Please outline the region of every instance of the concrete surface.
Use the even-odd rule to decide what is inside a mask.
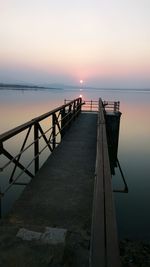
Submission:
[[[94,177],[95,166],[96,148],[97,120],[97,115],[90,113],[82,113],[71,126],[60,145],[55,150],[40,170],[36,176],[26,188],[20,198],[16,203],[10,215],[1,221],[0,232],[0,266],[8,267],[23,266],[37,266],[74,266],[72,267],[88,266],[89,248],[92,209]],[[36,240],[31,242],[21,240],[16,235],[20,228],[25,228],[31,231],[44,232],[45,227],[52,227],[63,228],[67,230],[67,236],[65,245],[46,245]]]

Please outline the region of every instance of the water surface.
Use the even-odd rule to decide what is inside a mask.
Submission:
[[[96,100],[100,97],[104,100],[121,101],[121,110],[122,114],[120,128],[120,133],[118,155],[129,189],[129,193],[115,193],[114,192],[119,233],[120,238],[128,238],[148,240],[150,241],[150,215],[149,211],[150,195],[150,124],[149,120],[150,110],[150,91],[138,91],[134,90],[130,91],[122,90],[81,90],[66,90],[20,90],[0,90],[0,133],[4,132],[46,112],[58,106],[63,104],[65,98],[68,99],[72,99],[77,97],[82,93],[84,100]],[[2,211],[5,215],[11,208],[12,204],[22,190],[22,186],[14,186],[12,188],[2,202]],[[123,185],[119,171],[116,168],[116,175],[112,177],[114,189],[118,189],[123,187]],[[0,178],[1,188],[4,189],[7,183],[7,173],[0,173]],[[11,150],[17,150],[18,143],[14,140],[13,144],[11,144]],[[28,179],[26,176],[24,179]]]

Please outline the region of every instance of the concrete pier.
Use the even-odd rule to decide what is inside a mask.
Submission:
[[[90,101],[90,113],[87,108],[81,113],[81,105],[86,105],[81,98],[77,98],[59,107],[5,133],[0,136],[0,153],[10,160],[9,162],[1,167],[1,172],[12,162],[19,168],[31,177],[31,181],[24,190],[20,198],[16,202],[10,214],[0,222],[0,266],[9,267],[101,267],[120,267],[120,260],[115,209],[113,195],[112,180],[110,164],[111,158],[108,149],[108,136],[113,137],[112,133],[108,128],[107,113],[111,111],[111,115],[118,116],[119,112],[119,102],[103,101]],[[26,149],[26,143],[32,127],[33,137],[33,150],[34,174],[29,171],[19,159]],[[5,142],[24,131],[26,131],[20,153],[14,157],[5,146]],[[51,155],[39,171],[39,157],[42,152],[39,141],[41,137],[50,151]],[[17,180],[13,180],[14,170],[9,180],[11,184],[1,194],[2,198]],[[44,132],[41,122],[47,118],[51,123],[50,128]],[[62,139],[61,143],[56,147],[57,133]],[[92,102],[97,109],[92,113]],[[118,141],[117,142],[115,158],[117,154]]]
[[[82,113],[76,120],[67,132],[59,146],[54,151],[43,166],[25,189],[22,195],[15,205],[10,215],[1,221],[0,234],[0,266],[6,267],[29,266],[35,267],[42,266],[72,266],[76,267],[84,266],[88,266],[92,213],[92,208],[94,188],[94,181],[96,154],[97,122],[97,113]],[[19,230],[23,228],[38,233],[44,233],[46,227],[50,227],[58,229],[66,229],[67,232],[65,242],[57,245],[43,243],[39,240],[24,240],[16,236]]]

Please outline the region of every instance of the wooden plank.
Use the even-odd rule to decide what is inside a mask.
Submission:
[[[111,175],[108,150],[106,131],[105,119],[103,105],[103,104],[100,98],[99,103],[98,125],[97,136],[97,144],[96,167],[96,175],[94,195],[93,215],[92,228],[91,252],[90,257],[90,267],[119,267],[120,265],[119,253],[117,233],[116,219],[115,214],[113,194],[112,192]]]
[[[104,214],[104,193],[103,189],[104,189],[102,176],[103,178],[103,171],[102,167],[103,165],[102,144],[102,129],[101,125],[98,125],[97,138],[97,150],[96,171],[95,180],[94,195],[93,208],[92,229],[92,238],[91,242],[90,259],[90,266],[99,267],[99,266],[104,267],[105,265],[105,235]],[[98,118],[98,122],[99,124],[99,120]]]

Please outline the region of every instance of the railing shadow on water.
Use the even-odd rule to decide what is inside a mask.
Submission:
[[[14,185],[26,185],[29,179],[24,179],[25,175],[29,178],[32,179],[49,156],[58,145],[63,137],[67,129],[70,125],[73,120],[78,116],[81,111],[82,102],[82,98],[79,97],[53,110],[48,112],[25,123],[11,130],[0,135],[0,172],[1,176],[0,187],[0,200],[3,198],[7,191]],[[45,157],[42,156],[45,152]]]

